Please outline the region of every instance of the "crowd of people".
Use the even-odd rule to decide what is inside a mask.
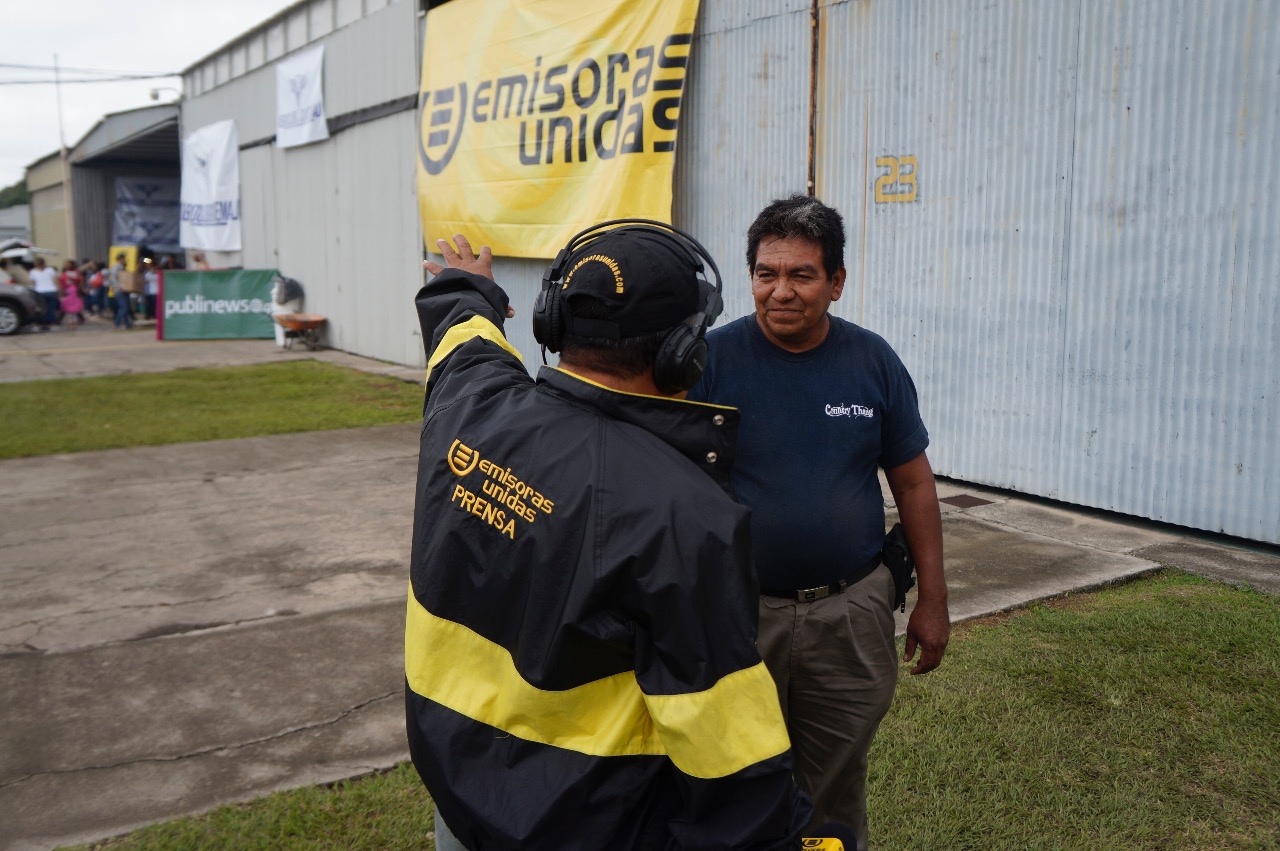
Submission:
[[[132,292],[123,285],[122,275],[127,269],[127,255],[119,252],[110,264],[105,261],[86,258],[78,262],[68,258],[58,270],[48,265],[43,257],[36,256],[30,266],[5,270],[5,279],[29,285],[43,302],[44,311],[35,324],[42,333],[63,325],[75,331],[91,317],[111,318],[115,329],[132,328],[139,317],[148,320],[155,320],[161,277],[165,271],[183,268],[173,256],[167,255],[142,260],[144,283],[142,292]],[[194,261],[197,268],[209,269],[201,254],[197,254]]]

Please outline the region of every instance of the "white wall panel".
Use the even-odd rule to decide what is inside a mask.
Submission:
[[[402,363],[419,363],[421,358],[412,298],[421,283],[421,244],[412,179],[415,116],[409,111],[350,128],[326,143],[285,150],[266,145],[241,153],[241,171],[245,232],[244,264],[256,268],[275,268],[301,282],[306,292],[306,310],[327,316],[326,338],[333,347],[375,358]],[[370,147],[385,152],[386,156],[368,157]]]
[[[881,334],[894,346],[914,374],[934,441],[929,455],[940,473],[1006,487],[1025,486],[1029,478],[1047,484],[1056,478],[1057,411],[1062,393],[1063,256],[1070,181],[1076,47],[1076,3],[1033,4],[966,1],[949,4],[841,2],[824,11],[820,76],[818,195],[844,213],[848,230],[848,284],[835,312]]]
[[[325,47],[325,81],[326,112],[330,117],[418,93],[419,78],[415,5],[411,0],[398,0],[382,11],[369,15],[350,25],[336,30],[323,40]]]
[[[311,41],[308,29],[308,10],[305,5],[289,13],[285,20],[285,52],[291,52],[301,49]]]
[[[774,198],[805,191],[808,168],[808,112],[811,45],[810,4],[807,0],[702,0],[681,114],[675,175],[673,222],[703,243],[718,263],[725,282],[725,309],[721,323],[751,312],[752,306],[745,256],[745,231],[759,210]]]
[[[823,7],[818,194],[842,209],[849,224],[850,283],[836,311],[886,336],[913,370],[934,441],[930,456],[941,474],[1204,529],[1280,543],[1280,312],[1277,163],[1280,159],[1280,11],[1274,3],[1231,0],[1208,7],[1197,0],[1023,2],[881,3],[853,0]],[[912,156],[918,164],[916,175],[889,188],[897,197],[876,199],[876,181]]]
[[[235,121],[239,143],[243,145],[265,139],[275,135],[275,65],[269,64],[196,97],[190,97],[182,102],[181,124],[183,137],[207,125],[230,118]]]
[[[277,59],[284,55],[288,50],[286,38],[285,21],[280,21],[267,28],[266,35],[266,57],[268,61]]]
[[[362,14],[362,4],[361,0],[335,0],[336,4],[336,13],[338,26],[344,26],[360,18]]]
[[[242,218],[242,249],[238,263],[247,268],[278,268],[285,274],[296,278],[290,269],[280,267],[278,252],[278,235],[276,225],[276,197],[273,155],[275,149],[271,146],[263,145],[241,152],[239,160]]]
[[[248,38],[247,43],[247,59],[246,72],[254,70],[261,66],[265,60],[265,46],[266,38],[264,33],[255,33]]]
[[[1085,4],[1080,24],[1081,56],[1071,222],[1071,261],[1065,283],[1068,298],[1060,454],[1062,499],[1262,540],[1280,542],[1280,293],[1276,271],[1280,262],[1280,9],[1272,2],[1233,0],[1214,4],[1152,1]]]
[[[308,6],[308,28],[309,38],[314,41],[332,32],[335,28],[335,21],[334,0],[314,0]]]
[[[336,163],[339,179],[334,198],[335,210],[332,254],[339,308],[345,320],[341,326],[362,353],[393,362],[418,363],[421,346],[412,299],[422,282],[422,240],[419,227],[414,172],[417,120],[414,112],[405,112],[354,128],[336,137]],[[382,156],[369,157],[370,149],[385,152]]]

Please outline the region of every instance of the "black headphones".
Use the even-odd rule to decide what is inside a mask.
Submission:
[[[567,322],[565,304],[561,295],[565,265],[576,250],[608,234],[642,231],[664,239],[687,256],[696,271],[700,307],[691,319],[672,328],[662,340],[653,368],[655,383],[662,393],[672,394],[691,388],[701,377],[707,362],[706,332],[723,310],[721,277],[714,259],[698,241],[684,231],[656,220],[627,218],[607,221],[588,228],[574,235],[546,270],[533,308],[532,319],[534,339],[546,350],[557,353],[561,350]],[[714,273],[714,285],[708,282],[705,272],[706,266]]]

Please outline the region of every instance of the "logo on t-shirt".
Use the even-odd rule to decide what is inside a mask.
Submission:
[[[827,404],[825,407],[825,412],[828,416],[835,417],[841,417],[841,416],[854,418],[859,417],[874,418],[874,409],[855,404],[846,405],[842,404]]]

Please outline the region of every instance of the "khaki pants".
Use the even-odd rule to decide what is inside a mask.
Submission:
[[[883,565],[842,593],[808,603],[767,596],[761,596],[758,646],[762,657],[777,686],[792,745],[797,784],[812,797],[815,809],[811,830],[833,820],[849,826],[857,833],[859,851],[867,849],[868,826],[866,804],[867,757],[872,739],[893,698],[898,668],[892,612],[893,582],[888,568]]]

